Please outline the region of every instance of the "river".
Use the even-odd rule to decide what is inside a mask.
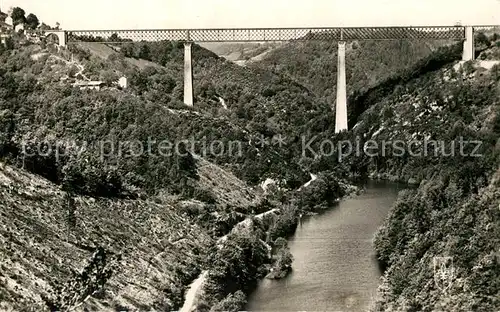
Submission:
[[[250,296],[245,310],[250,311],[366,311],[376,293],[381,273],[375,258],[372,242],[373,237],[377,229],[383,222],[391,206],[397,198],[397,193],[406,186],[394,183],[369,181],[364,192],[358,196],[341,201],[336,206],[319,215],[303,218],[295,234],[289,241],[289,246],[294,257],[293,270],[285,279],[279,280],[265,279],[258,284],[257,288]]]

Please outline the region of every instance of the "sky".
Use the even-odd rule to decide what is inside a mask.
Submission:
[[[206,28],[298,27],[373,26],[441,26],[454,25],[459,22],[463,25],[500,25],[500,0],[320,0],[147,0],[0,0],[0,9],[5,12],[10,8],[18,6],[25,10],[26,14],[33,13],[42,21],[53,26],[59,21],[63,30],[131,29]]]

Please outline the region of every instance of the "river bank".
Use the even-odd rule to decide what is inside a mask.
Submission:
[[[396,198],[399,190],[406,188],[406,185],[388,182],[368,181],[365,190],[362,194],[345,199],[321,213],[303,218],[295,234],[290,237],[288,245],[294,258],[293,269],[288,276],[280,280],[272,280],[266,279],[259,282],[257,288],[250,294],[244,310],[255,311],[277,311],[318,310],[361,311],[368,307],[376,291],[381,274],[372,244],[373,235],[382,223]]]
[[[276,204],[267,211],[258,215],[249,217],[235,225],[230,233],[220,238],[211,254],[211,267],[202,273],[191,285],[186,294],[186,299],[181,311],[240,311],[246,303],[246,295],[254,290],[259,280],[265,277],[270,271],[273,266],[273,249],[275,241],[279,238],[287,238],[295,232],[301,216],[309,212],[320,212],[340,199],[357,192],[358,188],[344,181],[340,181],[331,177],[319,176],[306,186],[295,192],[283,203]]]

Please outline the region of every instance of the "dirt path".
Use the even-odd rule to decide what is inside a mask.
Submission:
[[[194,280],[185,296],[185,301],[181,309],[180,308],[180,312],[189,312],[193,311],[196,306],[196,300],[205,282],[208,271],[203,271],[198,277],[196,280]]]
[[[185,296],[185,300],[180,312],[188,312],[195,311],[197,306],[197,300],[203,288],[204,283],[207,277],[209,271],[203,271],[198,277],[197,279],[192,282]],[[245,228],[250,225],[253,218],[261,219],[269,214],[271,214],[279,211],[279,209],[272,209],[270,210],[255,216],[249,217],[235,225],[230,233],[234,233],[241,229]],[[227,234],[217,240],[217,245],[220,250],[226,240],[229,234],[228,234]]]
[[[67,66],[75,65],[79,70],[78,72],[74,74],[74,77],[77,77],[79,74],[84,80],[89,81],[91,80],[84,74],[82,73],[85,71],[85,67],[81,64],[75,61],[69,61],[57,55],[50,55],[50,57],[58,60],[61,61],[65,62]]]

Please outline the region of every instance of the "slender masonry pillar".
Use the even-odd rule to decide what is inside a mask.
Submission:
[[[59,45],[65,47],[67,44],[67,35],[66,31],[61,31],[59,34]]]
[[[345,42],[339,40],[338,45],[338,54],[337,77],[336,104],[336,114],[335,133],[348,130],[347,117],[347,103],[346,88],[345,47]]]
[[[463,45],[463,55],[462,60],[465,61],[474,60],[475,58],[474,37],[474,32],[473,27],[469,26],[468,26],[464,28],[465,32],[465,39]]]
[[[184,103],[189,106],[193,106],[193,87],[192,66],[192,56],[191,49],[192,43],[187,41],[184,45]]]

